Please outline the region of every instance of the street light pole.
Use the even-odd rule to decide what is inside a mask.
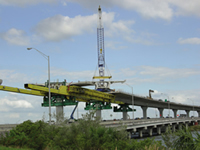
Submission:
[[[132,105],[133,115],[132,113],[133,117],[133,123],[134,121],[134,100],[133,91],[133,87],[126,83],[124,83],[132,89]]]
[[[48,83],[49,91],[49,125],[51,125],[51,98],[50,85],[50,60],[49,56],[48,56],[35,48],[30,47],[32,48],[27,48],[27,50],[35,49],[35,50],[41,54],[44,58],[48,60],[48,79],[49,85]]]

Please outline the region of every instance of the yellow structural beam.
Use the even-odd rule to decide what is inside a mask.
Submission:
[[[19,93],[32,95],[41,96],[45,96],[46,94],[42,91],[40,91],[30,90],[17,88],[5,86],[0,85],[0,90],[11,92]]]
[[[112,76],[94,76],[93,79],[108,79],[112,78]]]
[[[98,91],[84,88],[82,88],[78,86],[60,86],[60,88],[58,89],[52,89],[51,87],[50,91],[52,94],[59,95],[74,96],[78,99],[82,101],[85,101],[94,100],[107,102],[120,104],[124,104],[124,103],[119,101],[115,101],[115,96],[111,94]],[[48,92],[50,88],[41,86],[30,84],[25,84],[25,88],[31,89],[35,91],[37,91]]]
[[[60,86],[60,88],[58,89],[52,89],[51,87],[50,91],[52,95],[59,95],[72,96],[76,97],[76,100],[86,102],[90,102],[88,101],[93,100],[107,102],[119,104],[124,104],[124,103],[119,101],[115,101],[115,96],[111,94],[98,91],[84,88],[82,88],[78,86]],[[24,94],[40,96],[48,96],[49,89],[50,88],[41,86],[30,84],[25,84],[25,88],[27,88],[28,89],[23,89],[12,87],[11,87],[0,85],[0,90],[11,92],[19,93]]]

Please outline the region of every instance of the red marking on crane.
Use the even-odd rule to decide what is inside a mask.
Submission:
[[[73,82],[70,82],[68,86],[68,92],[70,89],[70,84]]]

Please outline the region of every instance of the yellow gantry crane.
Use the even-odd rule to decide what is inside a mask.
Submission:
[[[58,106],[75,105],[76,103],[76,101],[88,102],[93,101],[98,101],[109,104],[112,103],[120,104],[124,104],[123,102],[119,101],[115,101],[115,96],[111,94],[97,91],[95,90],[88,89],[77,86],[69,86],[63,85],[58,88],[59,89],[50,88],[51,96],[51,106]],[[19,93],[24,94],[39,96],[43,96],[44,97],[42,105],[43,107],[47,107],[49,106],[48,99],[48,95],[49,89],[48,87],[32,84],[24,84],[24,87],[27,89],[22,89],[13,87],[3,86],[5,85],[0,85],[0,90],[11,92]],[[57,98],[59,98],[59,101],[57,101]]]

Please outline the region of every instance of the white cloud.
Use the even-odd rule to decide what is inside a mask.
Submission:
[[[16,72],[15,70],[0,70],[0,77],[3,81],[3,83],[10,82],[10,83],[14,83],[19,82],[17,83],[21,82],[23,83],[32,82],[35,80],[29,76],[29,77],[25,74]],[[4,82],[5,81],[7,82]]]
[[[178,41],[179,44],[200,44],[200,38],[195,37],[193,38],[186,38],[188,39],[179,38]]]
[[[19,113],[11,113],[10,115],[9,113],[9,118],[19,118],[20,117]]]
[[[71,81],[76,80],[81,80],[85,79],[83,80],[89,80],[89,82],[92,78],[94,74],[94,71],[73,71],[75,72],[68,71],[61,69],[52,69],[51,72],[51,76],[55,78],[56,76],[64,78],[68,77],[68,80],[73,80]]]
[[[57,15],[56,16],[50,17],[46,19],[41,21],[36,27],[35,29],[38,35],[41,36],[47,40],[52,41],[59,41],[65,39],[69,39],[73,37],[74,36],[79,35],[85,32],[91,32],[93,29],[94,23],[96,23],[96,19],[97,17],[96,15],[86,16],[76,16],[75,18],[71,18],[67,16]]]
[[[58,15],[45,19],[38,23],[38,24],[35,28],[37,35],[43,37],[45,40],[50,41],[60,41],[66,39],[70,39],[74,37],[74,36],[81,35],[81,34],[95,32],[95,30],[97,26],[97,14],[92,14],[94,15],[84,16],[76,16],[73,18],[71,18],[67,16]],[[113,12],[107,13],[103,12],[102,14],[103,22],[104,27],[105,25],[106,31],[105,36],[109,36],[111,37],[116,36],[120,36],[124,37],[130,35],[134,32],[131,28],[131,25],[135,22],[130,20],[124,21],[125,20],[120,20],[116,22],[114,21],[115,15]]]
[[[5,97],[1,99],[0,104],[1,111],[5,111],[7,112],[15,108],[33,108],[32,104],[31,103],[24,100],[9,100],[9,98],[7,97]]]
[[[30,41],[28,35],[27,37],[25,31],[16,29],[14,28],[11,29],[7,31],[8,32],[2,33],[1,32],[0,37],[5,40],[9,43],[14,45],[18,45],[23,46],[29,45]]]
[[[40,3],[54,3],[57,1],[55,0],[0,0],[0,5],[16,6],[20,6],[33,5]]]
[[[198,0],[190,0],[189,2],[186,0],[167,0],[163,1],[159,0],[122,0],[124,1],[118,0],[101,0],[101,3],[97,0],[83,0],[85,1],[79,0],[66,0],[66,2],[75,2],[80,4],[88,8],[93,9],[98,7],[97,4],[101,5],[103,7],[112,7],[116,6],[132,11],[134,11],[142,15],[143,17],[148,18],[154,18],[154,19],[158,18],[170,21],[171,19],[174,15],[181,15],[185,16],[190,15],[200,16],[200,8],[199,10],[200,5],[200,1]]]
[[[141,66],[140,67],[134,68],[125,68],[120,70],[120,73],[115,73],[115,76],[122,76],[122,75],[128,80],[130,84],[147,83],[165,83],[174,82],[174,80],[184,78],[193,76],[198,75],[200,75],[200,71],[197,69],[184,68],[180,69],[181,68],[175,69],[163,67],[142,66]]]
[[[170,4],[176,7],[176,9],[175,14],[177,15],[181,15],[186,16],[191,15],[200,16],[200,11],[199,6],[200,8],[200,1],[198,0],[190,0],[189,2],[186,0],[168,0]]]

